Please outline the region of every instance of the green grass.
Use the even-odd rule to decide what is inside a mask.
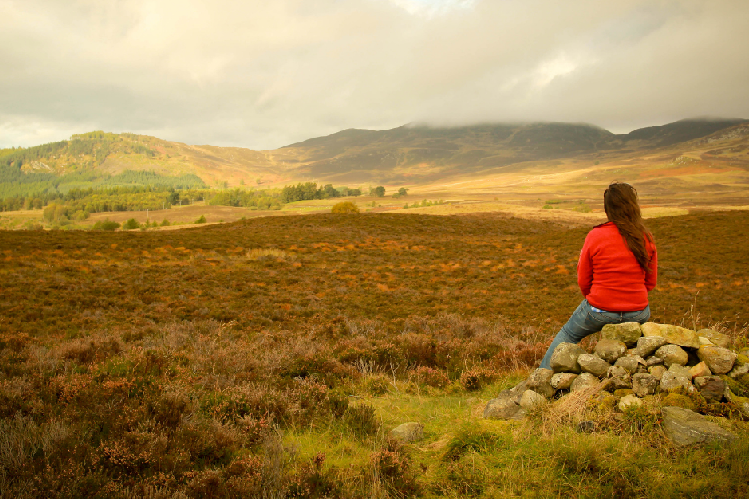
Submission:
[[[352,437],[346,430],[335,424],[321,430],[291,431],[284,435],[285,445],[296,450],[302,462],[321,452],[327,456],[326,464],[333,467],[342,479],[353,479],[366,488],[367,473],[352,470],[367,470],[368,456],[375,451],[386,437],[385,433],[402,422],[416,421],[424,424],[424,439],[404,447],[417,473],[417,482],[423,497],[549,497],[553,496],[576,497],[737,497],[749,476],[749,441],[746,424],[735,423],[744,436],[733,444],[677,449],[668,445],[659,424],[643,435],[629,433],[626,427],[603,429],[593,433],[578,433],[569,425],[557,425],[542,432],[533,420],[514,422],[484,420],[479,413],[487,400],[503,388],[515,383],[518,377],[506,377],[479,393],[435,393],[427,395],[393,391],[384,396],[367,398],[365,402],[376,407],[386,432],[363,442]]]

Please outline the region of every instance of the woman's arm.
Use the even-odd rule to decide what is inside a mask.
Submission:
[[[650,255],[649,270],[646,274],[645,279],[645,286],[648,292],[653,290],[656,286],[657,282],[657,252],[656,247],[652,244],[652,251]]]
[[[578,285],[584,297],[587,297],[590,293],[593,280],[593,270],[591,256],[590,252],[591,248],[590,239],[590,235],[587,236],[584,245],[581,251],[578,263],[577,272]]]

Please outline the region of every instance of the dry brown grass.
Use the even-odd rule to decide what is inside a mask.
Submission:
[[[537,413],[525,422],[546,437],[556,433],[563,428],[574,427],[585,421],[592,421],[605,426],[607,420],[613,418],[613,408],[604,408],[592,401],[602,392],[602,388],[600,383],[570,393],[558,400],[546,404],[537,409]],[[528,430],[527,425],[524,431]]]

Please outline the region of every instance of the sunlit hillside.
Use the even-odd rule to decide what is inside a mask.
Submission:
[[[624,135],[616,135],[593,125],[561,123],[495,124],[455,127],[405,126],[389,130],[345,130],[329,136],[316,138],[271,151],[257,151],[236,147],[196,146],[141,135],[98,132],[75,135],[69,140],[23,149],[0,151],[0,163],[19,167],[25,172],[62,174],[92,169],[105,173],[117,174],[127,170],[150,170],[162,175],[196,174],[210,187],[276,185],[298,181],[320,181],[345,183],[430,184],[466,176],[481,178],[496,174],[559,173],[583,169],[590,180],[611,174],[610,168],[635,168],[637,177],[654,184],[664,177],[680,177],[703,173],[745,172],[749,165],[749,126],[742,120],[686,120],[670,124],[640,129]],[[613,171],[627,176],[631,171]]]

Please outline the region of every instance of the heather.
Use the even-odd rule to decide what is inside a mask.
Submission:
[[[732,495],[748,476],[746,441],[720,448],[672,449],[659,433],[643,442],[641,426],[660,424],[649,416],[603,417],[602,432],[582,436],[542,415],[520,424],[482,420],[479,411],[498,391],[520,381],[537,363],[555,333],[581,299],[574,279],[577,254],[588,228],[495,215],[447,216],[360,214],[331,214],[257,219],[177,231],[127,232],[24,231],[0,233],[0,367],[0,488],[6,497],[173,497],[350,497],[568,495]],[[745,259],[749,214],[737,212],[695,214],[649,221],[660,251],[661,278],[650,299],[654,322],[713,327],[730,336],[733,348],[746,347],[746,287],[749,277]],[[388,431],[399,423],[420,418],[425,424],[425,442],[410,446],[388,439]],[[663,469],[680,479],[665,480]],[[740,416],[732,424],[744,432]]]

